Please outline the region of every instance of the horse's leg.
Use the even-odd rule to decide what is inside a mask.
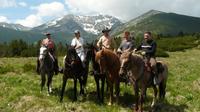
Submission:
[[[62,88],[60,96],[60,102],[64,101],[63,100],[63,96],[65,91],[65,87],[67,82],[67,78],[64,73],[63,77],[63,81]]]
[[[118,100],[119,100],[120,88],[120,84],[119,80],[117,80],[115,81],[115,85],[116,97],[116,102],[119,103]]]
[[[83,76],[84,74],[83,79],[83,85],[86,90],[87,79],[88,77],[88,67],[86,67],[86,71],[84,71],[84,72]]]
[[[52,91],[52,86],[51,88],[52,84],[51,86],[52,82],[53,73],[49,73],[48,76],[48,82],[47,83],[48,91],[49,95]]]
[[[165,98],[166,90],[166,83],[163,82],[163,90],[162,88],[163,92],[162,97],[164,99]]]
[[[101,101],[103,104],[104,100],[104,89],[105,81],[105,77],[104,75],[101,79],[102,83],[101,81]],[[98,82],[99,84],[99,81]]]
[[[135,80],[134,89],[134,90],[136,98],[135,111],[138,111],[138,107],[139,99],[139,90],[137,82]]]
[[[165,95],[165,92],[166,84],[163,83],[165,82],[161,82],[159,85],[159,99],[164,99]]]
[[[96,90],[98,97],[99,102],[101,100],[100,95],[99,82],[99,78],[98,75],[97,77],[95,73],[94,75],[96,86]]]
[[[143,86],[141,89],[140,103],[140,109],[138,109],[142,112],[143,110],[143,105],[146,93],[147,87]]]
[[[46,81],[46,78],[44,73],[41,73],[41,91],[42,91]]]
[[[154,92],[154,96],[151,106],[152,107],[155,105],[157,97],[157,93],[158,91],[156,85],[154,85],[153,88]]]
[[[80,94],[84,94],[83,84],[84,86],[83,81],[80,77],[79,79],[80,89]]]
[[[108,91],[109,87],[109,83],[107,79],[106,80],[106,91]]]
[[[77,78],[74,78],[74,101],[78,100],[77,99],[77,86],[76,88],[77,84]]]
[[[110,96],[108,105],[112,105],[113,101],[113,81],[110,81],[109,84],[110,92]]]

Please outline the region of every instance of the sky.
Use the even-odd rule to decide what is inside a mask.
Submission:
[[[123,21],[127,21],[132,19],[152,9],[161,11],[166,12],[171,12],[198,17],[200,17],[200,0],[0,0],[0,22],[3,22],[19,24],[29,27],[35,27],[40,25],[46,22],[68,14],[81,15],[90,15],[105,14],[117,17],[118,18]]]

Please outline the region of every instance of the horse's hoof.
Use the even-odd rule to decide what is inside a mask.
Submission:
[[[110,102],[107,104],[110,106],[113,104]]]
[[[151,107],[154,107],[155,105],[155,101],[153,101],[151,105]]]

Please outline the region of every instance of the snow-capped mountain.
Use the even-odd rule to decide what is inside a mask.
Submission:
[[[114,29],[115,28],[120,25],[121,25],[121,21],[118,19],[114,17],[106,15],[99,15],[95,16],[76,16],[75,18],[76,22],[80,24],[81,26],[86,32],[96,34],[96,35],[100,33],[101,33],[102,29],[104,29],[106,27]]]
[[[29,28],[19,24],[14,24],[10,23],[0,22],[0,26],[4,28],[7,28],[20,31],[26,31],[31,29]]]
[[[83,32],[92,34],[97,35],[106,27],[114,29],[115,28],[122,24],[122,22],[118,19],[114,17],[106,15],[87,16],[76,16],[71,14],[48,22],[40,26],[33,28],[33,30],[37,30],[41,32],[50,32],[54,33],[61,32],[66,32],[73,33],[73,31],[77,29]]]

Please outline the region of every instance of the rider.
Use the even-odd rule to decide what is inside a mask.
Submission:
[[[141,50],[142,50],[142,55],[145,56],[145,60],[146,64],[150,66],[151,68],[152,73],[154,74],[154,84],[158,84],[158,80],[157,75],[158,75],[157,71],[156,62],[156,58],[155,54],[156,54],[157,43],[153,40],[151,32],[145,32],[144,35],[144,39],[143,41],[136,50],[136,51]]]
[[[117,48],[117,53],[119,56],[124,52],[132,51],[135,47],[135,44],[131,37],[130,32],[126,31],[124,33],[124,38],[121,43],[118,49]],[[122,79],[124,79],[126,83],[130,85],[131,82],[128,77],[122,77]]]
[[[128,52],[126,51],[131,51],[135,48],[135,44],[133,40],[131,40],[130,34],[131,33],[127,31],[125,32],[124,33],[124,38],[121,43],[117,51],[119,53]]]
[[[110,37],[109,33],[111,30],[107,28],[106,28],[102,30],[103,36],[101,37],[100,38],[97,43],[97,47],[101,49],[109,49],[114,51],[115,53],[116,49],[116,44],[113,38]]]
[[[71,43],[71,47],[72,45],[76,50],[76,51],[82,62],[83,66],[84,68],[85,66],[85,59],[86,55],[85,57],[84,46],[83,48],[84,44],[84,39],[81,37],[80,32],[79,30],[75,30],[74,32],[75,36],[72,41]]]
[[[54,61],[54,63],[55,69],[54,67],[55,71],[56,76],[57,75],[59,70],[58,63],[55,53],[55,44],[53,40],[51,38],[51,34],[49,33],[44,34],[46,35],[46,38],[42,40],[41,45],[42,46],[43,46],[47,47],[50,54]],[[39,65],[39,61],[38,59],[37,67],[37,71],[39,74],[39,69],[40,63]]]

